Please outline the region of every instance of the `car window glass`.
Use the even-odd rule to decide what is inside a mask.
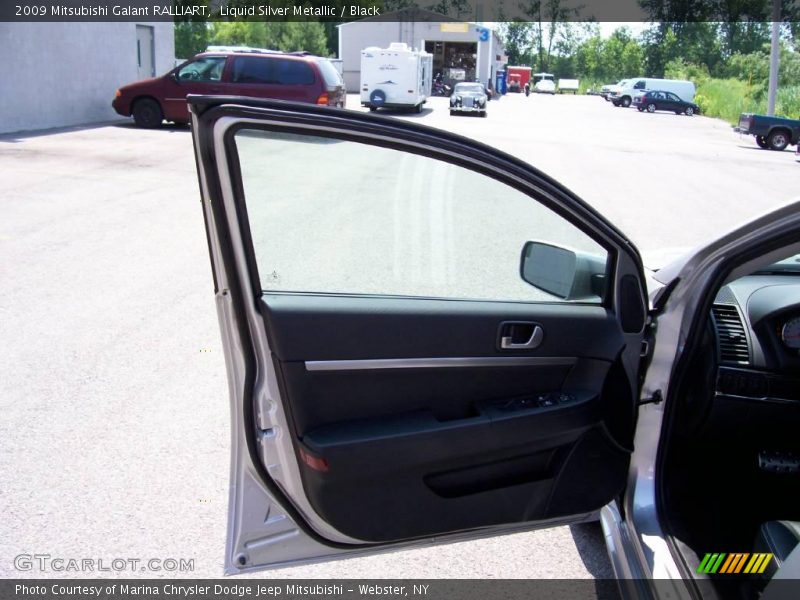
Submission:
[[[645,82],[643,81],[639,81],[634,85],[634,89],[644,89],[645,87]]]
[[[669,100],[675,101],[679,101],[680,99],[679,97],[672,93],[668,93],[667,95]]]
[[[275,83],[275,76],[273,66],[276,61],[268,59],[255,57],[235,57],[232,69],[232,81],[235,83],[259,83],[264,84]]]
[[[225,57],[204,57],[187,64],[180,69],[178,73],[178,79],[182,81],[220,81],[226,60]]]
[[[526,241],[537,240],[592,254],[605,261],[609,254],[598,243],[560,216],[522,192],[479,173],[443,161],[393,149],[322,137],[241,129],[235,136],[251,237],[262,289],[267,291],[331,293],[517,301],[563,301],[524,282],[520,275],[521,254]],[[313,169],[315,177],[304,176],[306,169]]]
[[[284,59],[274,59],[275,65],[277,83],[287,85],[306,85],[313,84],[315,79],[313,70],[305,61]]]
[[[328,59],[319,59],[317,63],[327,86],[331,87],[343,85],[343,81],[339,72],[333,64]]]

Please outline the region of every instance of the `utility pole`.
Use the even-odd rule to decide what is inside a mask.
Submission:
[[[780,37],[781,15],[781,0],[772,0],[772,21],[771,42],[770,69],[768,95],[768,107],[767,112],[769,116],[774,116],[778,81],[779,59],[779,51],[780,47],[779,42]]]

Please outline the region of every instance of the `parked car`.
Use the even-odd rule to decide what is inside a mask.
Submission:
[[[688,102],[683,100],[675,94],[671,92],[658,90],[646,92],[638,95],[634,98],[634,104],[640,112],[646,111],[652,113],[658,111],[666,111],[691,116],[700,112],[699,106],[692,102]]]
[[[189,119],[186,97],[190,94],[217,95],[229,95],[288,100],[321,105],[344,107],[346,103],[346,91],[341,75],[328,59],[301,53],[290,53],[241,47],[201,53],[160,77],[139,81],[119,88],[112,103],[114,110],[122,116],[133,116],[136,126],[148,128],[159,127],[164,120],[185,124]]]
[[[232,449],[225,573],[250,574],[263,569],[485,537],[600,518],[613,569],[627,598],[753,598],[752,589],[766,588],[764,598],[797,596],[768,593],[783,577],[796,577],[800,508],[796,495],[800,448],[797,374],[800,367],[800,271],[796,255],[800,229],[800,202],[789,203],[710,242],[654,273],[646,271],[637,247],[616,226],[558,182],[515,157],[453,133],[402,120],[303,104],[220,97],[190,97],[193,136],[216,304],[228,374]],[[327,209],[333,176],[348,185],[328,217],[305,221],[294,197]],[[430,224],[428,235],[370,236],[374,224]],[[449,198],[482,207],[483,224],[452,208]],[[320,170],[312,177],[297,175],[298,157]],[[495,251],[490,263],[473,259]]]
[[[556,86],[553,74],[547,73],[537,73],[532,76],[533,90],[536,93],[556,94]]]
[[[487,103],[489,99],[489,95],[484,85],[478,82],[461,82],[456,85],[450,98],[450,116],[462,113],[477,113],[482,117],[486,117]]]
[[[687,80],[658,79],[641,77],[627,80],[626,83],[613,90],[609,95],[609,100],[616,106],[629,107],[633,102],[635,97],[639,94],[654,90],[658,90],[670,92],[687,101],[692,102],[696,92],[694,83]]]
[[[740,133],[754,136],[759,147],[773,150],[782,151],[789,145],[797,144],[800,139],[800,120],[796,120],[785,118],[747,113],[741,113],[738,126],[734,130]]]

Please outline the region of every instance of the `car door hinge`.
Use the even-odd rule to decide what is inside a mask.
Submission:
[[[640,405],[653,404],[657,404],[661,403],[663,399],[661,390],[658,389],[653,392],[652,396],[645,398],[640,399],[639,404]]]

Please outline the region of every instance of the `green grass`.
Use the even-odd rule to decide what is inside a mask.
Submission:
[[[709,78],[698,83],[695,101],[701,108],[701,113],[707,116],[720,118],[731,124],[738,124],[739,116],[742,112],[751,112],[765,114],[767,104],[765,88],[759,85],[755,86],[737,79],[723,79]],[[789,118],[800,119],[800,86],[779,87],[776,103],[776,115]]]

